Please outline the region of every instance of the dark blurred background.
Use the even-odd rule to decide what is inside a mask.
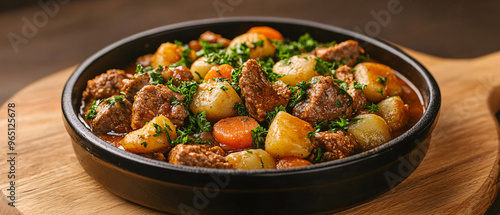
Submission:
[[[358,31],[431,55],[448,58],[474,58],[500,50],[500,0],[468,1],[464,0],[442,1],[420,0],[382,0],[372,1],[350,0],[318,1],[296,0],[281,1],[249,0],[207,0],[203,1],[187,0],[146,0],[142,1],[122,0],[24,0],[22,1],[0,1],[0,33],[3,37],[0,41],[0,87],[0,104],[5,102],[17,91],[29,84],[45,76],[77,64],[108,44],[135,33],[156,27],[185,21],[208,18],[220,18],[236,16],[270,16],[296,18],[319,22]],[[497,214],[500,210],[499,203],[495,203],[488,214]]]

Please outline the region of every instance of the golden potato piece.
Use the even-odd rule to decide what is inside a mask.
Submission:
[[[384,119],[379,116],[375,114],[365,114],[354,117],[357,118],[363,118],[355,122],[349,124],[348,129],[348,133],[351,133],[355,138],[359,144],[358,145],[359,150],[366,151],[381,145],[391,140],[391,132],[390,128],[387,124]]]
[[[286,75],[277,79],[282,81],[287,84],[290,84],[291,86],[295,86],[302,81],[309,81],[312,77],[320,75],[314,70],[316,63],[314,59],[314,55],[306,54],[298,56],[294,56],[288,59],[279,61],[274,65],[273,70],[274,73]]]
[[[368,100],[374,102],[378,102],[387,97],[387,96],[400,95],[401,91],[402,91],[400,82],[396,75],[393,72],[391,68],[385,65],[377,63],[369,62],[361,63],[354,67],[355,71],[354,74],[355,81],[361,84],[366,85],[364,92]]]
[[[265,143],[265,150],[275,157],[280,158],[294,156],[292,157],[304,158],[308,156],[312,149],[312,143],[311,139],[307,137],[309,132],[315,131],[309,123],[287,113],[281,110],[275,117],[269,128]]]
[[[167,67],[174,63],[175,63],[181,60],[182,58],[181,52],[183,51],[183,48],[172,43],[168,42],[160,45],[160,46],[154,54],[152,58],[151,65],[153,68],[157,68],[160,65]],[[194,51],[192,51],[190,55],[190,57],[194,60],[196,59],[196,55]]]
[[[148,123],[141,128],[137,130],[133,131],[129,133],[124,137],[120,143],[126,151],[134,153],[142,153],[165,152],[169,150],[171,146],[169,140],[174,140],[177,138],[176,127],[167,117],[163,116],[159,116],[154,118]]]
[[[273,56],[276,50],[275,46],[267,39],[267,37],[261,34],[257,33],[246,33],[241,35],[234,38],[229,45],[229,48],[235,48],[240,44],[246,43],[246,44],[250,49],[250,58],[253,59],[261,58],[269,56]]]
[[[409,106],[405,104],[403,100],[398,96],[393,96],[383,100],[377,104],[380,110],[375,113],[382,117],[387,123],[390,128],[395,131],[401,128],[407,124],[409,119]]]
[[[250,150],[246,150],[232,153],[226,156],[226,160],[236,169],[247,169],[245,170],[254,169],[276,169],[276,160],[267,152],[261,149],[252,149]]]
[[[229,83],[225,82],[218,82],[210,80],[210,81],[200,84],[197,91],[193,97],[193,101],[190,105],[189,109],[194,113],[206,111],[206,119],[212,122],[216,122],[221,119],[234,116],[237,116],[237,110],[232,109],[236,103],[242,102],[241,98]]]
[[[210,69],[214,66],[216,66],[216,64],[211,64],[206,62],[207,60],[207,58],[206,57],[202,57],[193,62],[193,63],[191,66],[190,70],[193,76],[193,79],[199,83],[203,79]]]

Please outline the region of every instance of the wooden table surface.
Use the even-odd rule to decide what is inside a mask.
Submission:
[[[500,108],[500,75],[492,65],[500,61],[500,52],[469,60],[454,60],[434,57],[408,50],[408,52],[427,67],[438,81],[442,92],[442,106],[440,118],[434,131],[428,152],[422,163],[411,176],[395,188],[368,202],[339,213],[340,214],[432,214],[455,213],[478,214],[484,213],[495,199],[499,183],[499,140],[495,114]],[[157,212],[122,199],[109,192],[85,173],[74,155],[69,137],[64,128],[60,104],[60,98],[63,86],[74,68],[68,68],[31,84],[16,94],[8,101],[16,104],[17,142],[16,191],[17,195],[16,208],[0,207],[2,212],[9,214],[18,213],[33,214],[156,214]],[[10,186],[7,177],[0,177],[0,187],[4,195],[8,195],[6,190]],[[6,131],[7,114],[0,114],[0,130]],[[6,162],[1,162],[0,169],[4,170],[10,168]],[[8,108],[6,102],[0,109],[0,113],[6,113]],[[6,132],[0,132],[0,138],[6,139]],[[7,203],[3,200],[2,206]],[[2,158],[7,159],[3,153]]]

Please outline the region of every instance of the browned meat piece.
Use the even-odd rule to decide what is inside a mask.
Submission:
[[[130,126],[131,118],[131,106],[130,102],[125,99],[118,99],[123,97],[119,96],[115,96],[107,99],[101,100],[101,103],[97,106],[96,111],[97,113],[95,118],[89,121],[89,124],[93,132],[100,133],[114,132],[119,133],[126,133],[132,130]]]
[[[267,115],[266,111],[272,111],[281,105],[286,107],[291,94],[290,89],[286,90],[281,84],[277,84],[274,88],[266,78],[263,73],[262,67],[255,60],[251,59],[245,63],[245,65],[242,70],[241,76],[239,80],[239,84],[242,94],[245,98],[245,104],[250,116],[261,122],[265,120]]]
[[[150,77],[149,74],[145,73],[145,74],[139,76],[137,75],[130,79],[125,79],[123,82],[123,86],[121,90],[121,91],[125,93],[125,98],[130,101],[134,102],[135,95],[136,95],[138,91],[142,89],[144,86],[151,85],[150,81]]]
[[[335,70],[335,74],[334,76],[335,78],[343,81],[349,84],[352,84],[354,80],[354,75],[351,70],[351,68],[345,65],[344,65]]]
[[[331,77],[323,76],[316,76],[308,83],[312,83],[306,92],[306,100],[301,101],[293,108],[293,115],[298,117],[314,125],[324,121],[328,122],[338,120],[340,117],[345,118],[349,118],[361,108],[363,108],[366,101],[363,93],[359,90],[355,89],[351,86],[348,91],[353,98],[352,101],[350,96],[347,93],[340,89],[336,82]]]
[[[320,58],[325,61],[332,62],[335,60],[340,62],[345,59],[348,59],[345,64],[346,65],[351,67],[355,65],[359,56],[361,51],[362,54],[364,51],[358,44],[356,41],[348,40],[343,42],[327,48],[321,48],[317,47],[315,51],[316,52],[316,56]]]
[[[83,93],[83,97],[85,101],[89,102],[94,100],[107,98],[115,95],[119,95],[119,92],[123,85],[122,80],[129,78],[132,76],[127,74],[122,70],[112,69],[105,73],[95,77],[95,78],[87,82],[87,87]]]
[[[225,38],[218,34],[216,34],[210,31],[207,31],[200,35],[199,40],[199,41],[204,40],[210,43],[216,43],[223,44],[225,48],[228,47],[231,41]]]
[[[188,68],[184,66],[177,66],[179,67],[169,68],[170,67],[165,68],[162,72],[162,76],[165,77],[171,77],[174,79],[173,84],[177,86],[179,85],[178,81],[189,81],[193,80],[193,76],[189,69],[190,68]]]
[[[135,65],[140,65],[144,67],[147,67],[151,65],[153,54],[147,54],[142,56],[138,58],[137,59]]]
[[[202,49],[202,47],[199,41],[195,40],[191,40],[193,41],[190,41],[189,46],[189,48],[197,52],[198,51]]]
[[[171,105],[172,98],[175,97],[179,101],[183,101],[184,97],[180,94],[171,90],[167,87],[163,85],[150,85],[142,88],[135,97],[132,109],[132,117],[131,126],[134,130],[143,127],[145,123],[158,116],[162,115],[170,119],[173,124],[177,127],[180,127],[184,125],[184,120],[188,115],[186,108],[181,105]]]
[[[291,97],[291,91],[284,82],[280,81],[276,81],[272,86],[274,90],[275,90],[280,97],[283,97],[288,103],[288,101]],[[286,108],[286,105],[282,105],[285,106]]]
[[[179,144],[173,148],[170,152],[168,157],[168,161],[173,164],[191,166],[212,168],[227,169],[233,169],[232,165],[228,163],[224,157],[225,153],[221,147],[217,146],[209,148],[203,145],[189,145]]]
[[[356,114],[356,112],[362,111],[366,104],[366,96],[361,89],[355,89],[354,86],[354,75],[350,67],[344,65],[338,68],[335,73],[335,78],[341,80],[345,82],[349,85],[349,89],[348,92],[353,98],[352,109],[353,107],[353,114]]]
[[[312,161],[317,161],[323,159],[327,161],[339,159],[347,157],[355,153],[355,149],[357,144],[353,136],[344,131],[339,131],[335,132],[329,131],[324,132],[319,132],[315,134],[314,139],[313,149],[309,158]],[[319,155],[318,151],[320,147],[324,158],[320,158],[314,157]]]
[[[200,41],[204,40],[208,42],[209,43],[214,43],[223,44],[224,48],[227,48],[229,45],[231,41],[231,40],[224,38],[221,35],[217,34],[214,33],[210,31],[207,31],[200,35],[200,36],[198,40],[194,40],[190,41],[189,45],[190,49],[195,50],[193,51],[198,51],[202,49],[202,47],[200,43]]]

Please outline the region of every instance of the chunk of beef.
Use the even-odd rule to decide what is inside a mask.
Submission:
[[[207,31],[203,33],[202,33],[197,41],[195,40],[194,40],[189,43],[189,47],[193,50],[197,51],[201,50],[202,47],[201,46],[200,41],[203,40],[207,41],[209,43],[214,43],[223,44],[224,48],[227,48],[229,45],[231,41],[231,40],[224,38],[220,35],[212,32],[211,31]]]
[[[135,65],[140,65],[144,67],[147,67],[151,65],[152,61],[153,54],[147,54],[145,55],[144,55],[136,59],[136,61]]]
[[[119,95],[119,92],[123,85],[122,81],[128,78],[131,78],[131,75],[125,73],[123,70],[112,69],[104,73],[87,82],[87,86],[85,90],[82,95],[85,101],[89,102],[94,100],[107,98],[114,95]]]
[[[210,43],[214,43],[223,44],[226,49],[229,45],[231,41],[231,40],[224,38],[220,35],[212,32],[211,31],[207,31],[200,35],[199,40],[199,41],[204,40]]]
[[[89,124],[93,132],[100,133],[116,132],[117,133],[126,133],[132,130],[130,126],[131,122],[131,111],[130,107],[133,106],[126,99],[122,99],[118,96],[114,96],[103,100],[102,99],[96,109],[96,117],[90,120]]]
[[[173,78],[173,84],[177,86],[179,85],[179,81],[189,81],[193,80],[193,76],[191,72],[188,67],[182,66],[177,66],[179,67],[169,68],[170,67],[164,68],[164,70],[162,72],[162,76],[168,78],[166,79],[167,81],[169,77]]]
[[[136,129],[141,128],[147,122],[154,118],[154,117],[162,115],[170,119],[173,124],[177,127],[180,127],[184,125],[184,120],[188,115],[186,108],[181,105],[171,105],[172,98],[175,97],[179,101],[183,101],[184,97],[179,93],[173,91],[163,85],[149,85],[142,88],[135,97],[132,109],[132,115],[131,128]]]
[[[129,79],[125,79],[123,82],[123,86],[121,90],[125,94],[125,98],[129,101],[134,102],[135,96],[144,86],[151,85],[150,80],[150,75],[146,73],[142,75],[135,75],[133,78]]]
[[[189,145],[179,144],[173,148],[170,152],[168,157],[168,161],[173,164],[191,166],[212,168],[227,169],[233,169],[232,165],[224,158],[225,154],[224,150],[218,146],[212,147],[210,148],[203,145]]]
[[[298,117],[314,125],[324,121],[329,122],[338,120],[340,117],[345,118],[349,118],[361,108],[363,108],[367,100],[361,90],[355,89],[351,86],[347,92],[341,89],[338,84],[331,77],[323,76],[316,76],[310,81],[311,85],[306,91],[306,100],[301,101],[293,108],[293,115]]]
[[[242,70],[241,76],[239,80],[239,84],[242,94],[245,98],[245,104],[250,116],[261,122],[265,120],[267,115],[266,111],[272,111],[281,105],[286,107],[289,99],[291,95],[291,91],[283,84],[276,83],[274,87],[266,78],[263,73],[262,67],[255,60],[251,59],[245,63],[245,65]]]
[[[316,133],[314,137],[313,149],[309,158],[312,161],[317,161],[322,159],[327,161],[339,159],[347,157],[355,153],[355,149],[357,145],[357,143],[352,135],[344,131],[338,131],[336,132],[328,131]],[[318,151],[321,147],[322,156],[324,157],[315,157],[321,155]]]
[[[351,67],[355,65],[359,56],[360,56],[360,52],[364,53],[364,50],[360,47],[356,41],[348,40],[335,45],[325,48],[321,48],[317,47],[315,51],[316,52],[316,56],[320,58],[325,61],[332,62],[336,60],[340,62],[345,59],[348,59],[344,64]]]
[[[335,73],[335,78],[341,80],[345,82],[349,85],[348,93],[352,96],[353,100],[352,106],[353,112],[351,113],[355,114],[359,114],[364,108],[366,104],[367,98],[366,100],[366,95],[363,93],[363,89],[356,89],[354,86],[354,75],[350,67],[344,65],[338,68]]]
[[[349,85],[353,83],[354,81],[354,75],[352,71],[351,72],[351,68],[345,65],[344,65],[335,70],[334,78],[341,80],[349,84]]]

